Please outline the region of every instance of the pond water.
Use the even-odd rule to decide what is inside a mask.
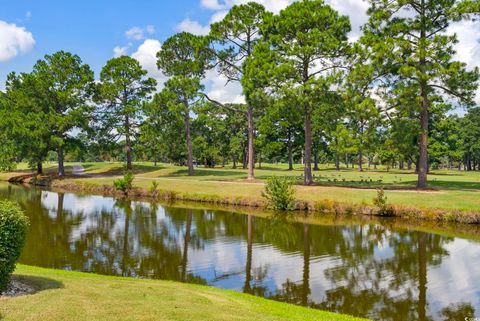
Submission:
[[[394,228],[395,224],[361,223],[313,225],[275,217],[245,215],[231,212],[169,207],[147,202],[120,200],[109,197],[57,193],[33,188],[0,184],[0,197],[17,201],[26,211],[32,222],[21,263],[44,267],[124,276],[171,280],[203,284],[239,291],[280,301],[380,320],[463,320],[467,317],[480,316],[480,242],[472,240],[417,231],[410,228]]]

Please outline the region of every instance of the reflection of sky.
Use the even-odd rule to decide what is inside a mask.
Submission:
[[[452,303],[469,302],[476,308],[477,315],[480,315],[480,278],[480,248],[479,243],[462,239],[455,239],[455,241],[446,245],[445,248],[449,251],[450,255],[443,258],[441,265],[428,269],[428,299],[431,310],[436,311]]]
[[[472,304],[476,310],[480,310],[480,243],[457,238],[445,244],[444,248],[450,255],[442,257],[441,264],[428,267],[427,299],[429,315],[438,317],[437,312],[453,303],[467,302]],[[245,284],[245,272],[247,256],[247,245],[246,236],[232,236],[226,235],[227,228],[220,224],[215,227],[214,237],[202,240],[202,246],[189,246],[187,268],[189,273],[207,280],[208,284],[218,287],[241,291]],[[286,252],[271,244],[261,243],[254,243],[252,262],[252,285],[266,288],[267,295],[274,295],[288,281],[302,285],[304,269],[303,248],[299,248],[296,252]],[[71,242],[78,239],[88,231],[94,230],[99,222],[98,217],[99,213],[105,212],[115,216],[114,225],[109,232],[112,237],[124,233],[125,223],[125,211],[117,206],[114,198],[95,196],[80,196],[72,194],[64,194],[64,210],[81,217],[78,225],[73,228],[70,237]],[[325,255],[318,257],[312,255],[310,259],[310,275],[309,282],[311,290],[310,300],[319,303],[326,299],[326,292],[348,284],[344,282],[335,283],[327,274],[345,266],[341,257]],[[388,243],[395,239],[400,242],[400,237],[396,232],[389,231],[379,240],[364,238],[361,242],[362,248],[374,244],[372,261],[376,264],[395,259],[396,252]],[[409,284],[397,291],[389,288],[389,284],[396,276],[387,270],[380,271],[380,275],[374,275],[365,270],[361,261],[357,267],[349,266],[349,273],[361,273],[378,279],[381,289],[388,289],[390,298],[401,297],[405,291],[418,292],[418,284]],[[157,225],[166,226],[174,241],[183,249],[185,220],[179,230],[163,207],[159,206],[156,215]],[[47,209],[51,219],[56,219],[57,213],[58,195],[52,192],[42,192],[42,205]],[[133,256],[139,258],[146,255],[153,255],[139,245],[135,224],[130,224],[131,248]],[[359,246],[351,237],[362,227],[358,226],[343,227],[341,233],[351,246]],[[142,208],[147,212],[151,205],[143,202],[132,202],[131,206],[134,214]],[[372,280],[365,279],[357,285],[357,290],[368,289],[372,286]],[[215,212],[206,211],[203,220],[215,220]],[[197,234],[194,219],[191,231],[192,237]],[[413,234],[404,236],[404,241],[410,241]],[[373,226],[363,226],[365,234]]]

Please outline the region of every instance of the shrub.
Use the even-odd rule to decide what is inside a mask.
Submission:
[[[125,194],[127,194],[132,190],[134,177],[133,173],[129,172],[125,174],[123,178],[114,181],[113,183],[116,190],[121,191]]]
[[[24,245],[28,226],[28,219],[20,208],[16,205],[10,202],[4,201],[0,201],[0,292],[6,289],[10,280],[10,274],[14,271],[16,262],[19,258]]]
[[[265,190],[262,194],[263,197],[267,199],[270,208],[276,210],[293,210],[295,206],[295,198],[294,196],[295,192],[293,187],[292,182],[289,178],[272,176],[268,179],[265,188]]]
[[[373,200],[374,205],[378,207],[379,209],[377,214],[381,216],[393,216],[394,212],[394,210],[392,206],[388,204],[388,200],[385,194],[383,187],[378,189],[377,190],[377,195]]]
[[[158,189],[159,183],[156,181],[152,181],[151,188],[150,186],[150,191],[152,194],[157,193],[158,193]]]
[[[157,197],[159,194],[159,183],[156,181],[152,181],[151,187],[150,188],[150,192],[153,197]]]

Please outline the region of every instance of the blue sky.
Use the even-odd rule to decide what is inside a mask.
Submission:
[[[48,54],[63,50],[78,54],[95,72],[97,77],[102,67],[108,59],[122,54],[130,55],[139,61],[161,85],[166,78],[157,70],[155,56],[164,40],[178,31],[186,31],[196,34],[208,34],[210,23],[221,20],[233,5],[254,1],[262,4],[270,11],[275,13],[297,0],[185,0],[177,1],[145,0],[141,1],[127,0],[18,0],[14,1],[0,0],[0,90],[4,89],[4,84],[7,74],[12,71],[29,72],[37,60]],[[480,21],[456,23],[449,28],[447,32],[457,34],[459,41],[456,59],[466,62],[469,68],[480,67]],[[360,26],[367,21],[368,2],[362,0],[324,0],[343,15],[348,15],[352,25],[352,31],[349,36],[351,41],[355,41],[360,35]],[[232,83],[225,87],[226,80],[213,70],[207,73],[205,83],[209,96],[220,101],[237,103],[243,101],[240,85]],[[480,102],[480,89],[478,97]]]
[[[201,6],[200,2],[195,0],[169,1],[144,1],[123,0],[119,1],[109,0],[55,1],[22,0],[12,1],[2,0],[3,4],[0,11],[0,20],[24,28],[31,33],[35,42],[31,50],[17,55],[5,61],[0,61],[0,82],[4,82],[7,74],[11,71],[29,71],[35,62],[46,54],[61,50],[70,51],[77,54],[98,73],[105,62],[113,56],[113,48],[117,46],[125,47],[131,44],[132,51],[142,43],[144,39],[127,38],[126,31],[134,27],[143,28],[152,25],[155,31],[144,35],[162,41],[176,31],[180,22],[189,17],[196,20],[208,20],[209,9]]]

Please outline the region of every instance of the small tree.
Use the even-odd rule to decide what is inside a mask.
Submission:
[[[394,210],[392,206],[388,204],[388,199],[385,194],[383,187],[378,189],[377,190],[377,195],[373,200],[374,205],[378,207],[379,208],[378,213],[378,215],[383,216],[393,216],[394,212]]]
[[[267,199],[270,208],[276,210],[293,210],[295,205],[295,191],[292,185],[291,179],[284,177],[279,177],[273,176],[268,179],[265,188],[265,190],[262,194],[263,197]]]

